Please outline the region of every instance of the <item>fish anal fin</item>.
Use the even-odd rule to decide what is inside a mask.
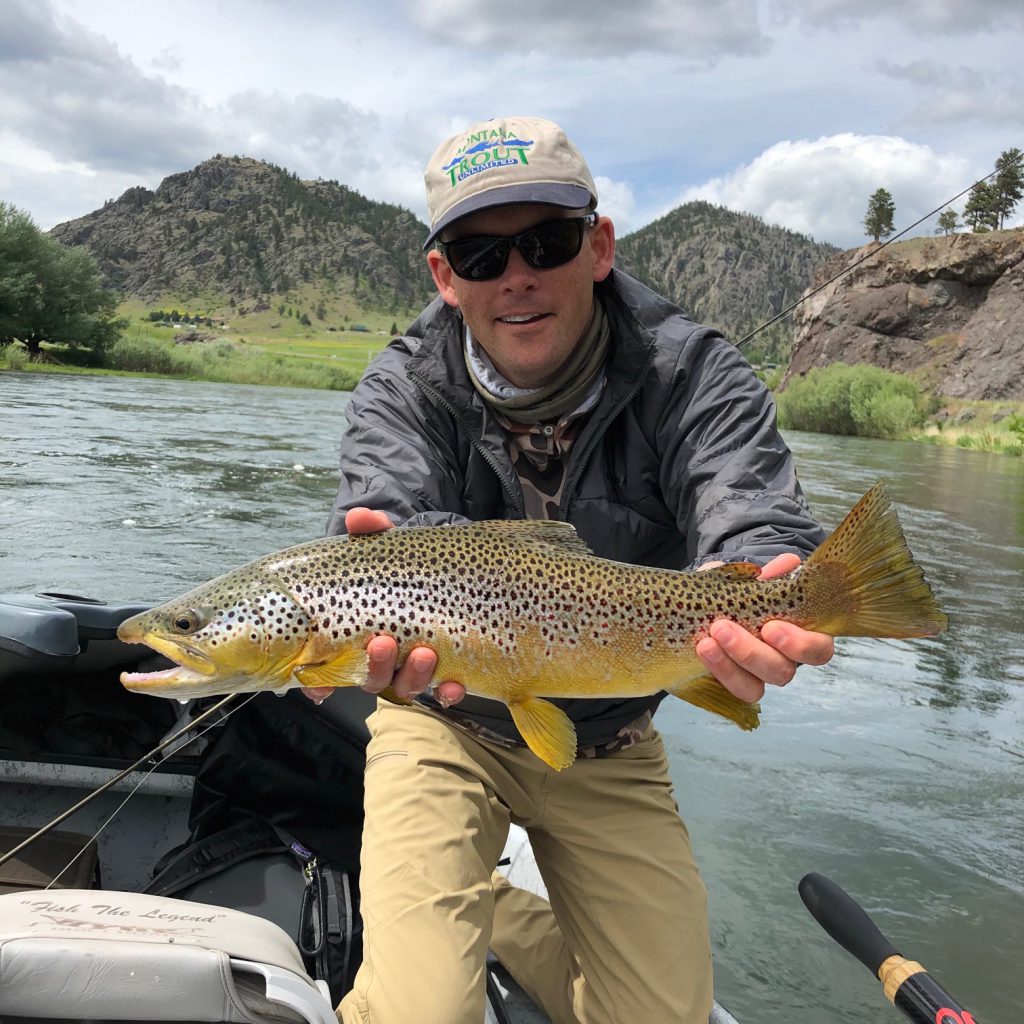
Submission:
[[[362,685],[366,680],[366,653],[361,649],[355,648],[337,655],[328,661],[299,665],[293,667],[293,674],[304,687],[345,687]]]
[[[528,697],[520,701],[510,702],[509,708],[513,721],[530,750],[556,771],[561,771],[573,763],[576,755],[576,733],[572,722],[562,710],[549,701],[534,697]]]
[[[756,729],[760,723],[759,715],[760,705],[743,702],[733,695],[716,679],[710,675],[701,675],[667,692],[697,707],[728,719],[746,731]]]
[[[727,579],[742,580],[746,581],[759,578],[761,573],[761,567],[753,563],[741,562],[728,563],[700,571],[716,574]]]

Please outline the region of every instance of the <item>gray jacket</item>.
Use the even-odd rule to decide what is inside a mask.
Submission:
[[[693,567],[710,560],[765,562],[782,551],[808,555],[825,536],[809,511],[796,478],[791,455],[776,428],[774,402],[738,351],[716,331],[694,323],[672,304],[625,274],[615,271],[597,287],[609,320],[612,346],[604,391],[572,448],[559,516],[569,522],[597,555],[625,562],[676,569]],[[504,443],[504,433],[468,379],[462,351],[462,324],[458,312],[437,299],[420,315],[405,337],[395,339],[372,363],[350,399],[341,451],[341,483],[327,533],[344,533],[344,512],[359,505],[385,510],[397,525],[525,517],[522,492]],[[632,700],[555,700],[575,722],[581,747],[605,743],[622,727],[658,705],[663,694]],[[453,711],[512,739],[519,737],[503,704],[469,696]]]

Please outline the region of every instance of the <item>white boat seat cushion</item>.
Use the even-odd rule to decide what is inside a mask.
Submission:
[[[67,889],[13,893],[0,896],[0,1020],[9,1015],[41,1019],[80,1019],[227,1022],[242,1024],[337,1024],[324,991],[306,973],[295,944],[283,930],[262,918],[225,908],[135,893]]]

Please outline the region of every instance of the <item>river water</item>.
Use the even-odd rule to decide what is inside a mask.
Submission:
[[[887,480],[914,551],[951,618],[950,629],[940,638],[910,642],[845,639],[828,667],[802,669],[789,689],[768,694],[761,729],[748,735],[674,700],[663,704],[657,720],[669,746],[680,803],[709,887],[718,995],[743,1024],[866,1024],[899,1019],[867,971],[825,937],[798,900],[797,882],[808,871],[826,873],[861,901],[899,950],[924,964],[984,1024],[1020,1024],[1024,927],[1024,460],[955,449],[794,433],[788,436],[812,509],[831,528],[874,481]],[[53,590],[115,600],[161,600],[253,557],[322,534],[335,489],[337,454],[347,396],[339,393],[151,380],[7,373],[0,374],[0,593]]]

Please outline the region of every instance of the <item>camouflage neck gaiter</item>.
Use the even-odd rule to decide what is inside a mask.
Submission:
[[[491,408],[511,420],[521,423],[537,423],[559,418],[574,411],[583,404],[602,375],[609,348],[610,334],[606,316],[600,301],[595,298],[593,316],[576,347],[550,383],[535,389],[516,388],[500,374],[482,349],[473,340],[467,327],[464,353],[468,371],[475,388]]]

